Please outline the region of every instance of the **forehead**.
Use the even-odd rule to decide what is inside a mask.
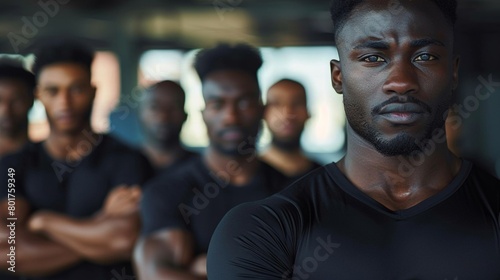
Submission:
[[[354,9],[337,35],[337,42],[340,49],[348,49],[352,48],[352,44],[368,39],[383,40],[392,39],[397,43],[409,40],[427,38],[442,41],[447,45],[451,45],[453,38],[453,30],[451,25],[436,4],[429,0],[421,0],[417,1],[403,0],[398,1],[388,0],[367,0],[360,4]]]
[[[38,82],[41,83],[49,82],[53,84],[58,84],[76,81],[90,81],[90,77],[87,69],[82,65],[74,63],[56,63],[45,66],[41,71],[38,78]]]
[[[221,71],[216,71],[207,75],[203,83],[203,95],[205,98],[218,97],[227,97],[250,96],[254,95],[255,97],[259,97],[259,91],[258,84],[254,77],[246,72],[230,70],[219,70]]]
[[[4,94],[2,95],[13,93],[24,92],[28,92],[28,86],[24,84],[21,80],[8,78],[0,78],[0,94]]]
[[[270,100],[291,100],[289,101],[301,100],[299,101],[305,100],[305,96],[306,94],[303,88],[299,85],[295,83],[289,82],[283,82],[277,84],[273,86],[268,90],[267,99]]]
[[[143,103],[151,104],[152,103],[168,104],[177,105],[182,105],[185,99],[183,94],[179,89],[172,87],[158,87],[144,92],[144,96]]]

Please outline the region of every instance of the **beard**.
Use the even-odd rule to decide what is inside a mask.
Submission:
[[[237,158],[246,155],[253,155],[256,151],[256,141],[257,137],[247,136],[243,141],[236,143],[227,145],[223,145],[223,144],[215,141],[211,141],[211,146],[219,153],[226,156],[231,157]]]
[[[281,139],[274,137],[273,137],[272,141],[272,145],[283,151],[290,152],[300,150],[301,146],[300,140],[300,136],[289,139]]]
[[[150,142],[159,148],[166,150],[179,144],[180,140],[179,138],[182,127],[176,125],[167,125],[157,126],[152,129],[145,129],[144,131],[149,142]]]
[[[391,139],[386,139],[382,133],[370,122],[371,116],[365,115],[359,103],[344,99],[345,110],[348,122],[352,129],[360,136],[372,145],[378,152],[387,157],[398,156],[409,156],[416,151],[421,151],[422,143],[428,142],[432,137],[434,132],[444,128],[446,119],[445,115],[451,103],[451,97],[441,98],[433,111],[430,106],[415,98],[408,96],[407,101],[419,104],[429,112],[432,117],[431,121],[427,122],[418,137],[407,132],[401,132]],[[394,97],[383,103],[383,104],[395,102],[398,98]],[[376,113],[377,107],[383,107],[380,105],[371,110]]]

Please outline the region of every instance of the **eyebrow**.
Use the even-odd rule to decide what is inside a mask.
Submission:
[[[354,47],[354,49],[364,49],[368,48],[373,49],[386,50],[390,48],[389,43],[382,41],[366,41]],[[438,40],[430,38],[421,38],[423,39],[418,39],[411,42],[410,45],[413,48],[419,48],[424,47],[430,45],[443,46],[444,48],[445,44],[444,43]]]
[[[385,50],[389,49],[389,45],[387,42],[379,41],[366,41],[368,42],[364,42],[354,47],[354,49],[367,49],[365,48],[378,49]]]
[[[424,39],[420,39],[412,41],[410,44],[411,47],[418,48],[424,47],[430,45],[443,46],[444,48],[445,44],[444,43],[438,40],[429,38],[422,38]]]

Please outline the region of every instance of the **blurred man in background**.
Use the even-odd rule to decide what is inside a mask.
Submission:
[[[183,89],[178,83],[171,81],[161,81],[147,88],[144,92],[139,111],[139,116],[144,132],[145,138],[142,149],[155,169],[157,174],[163,172],[169,172],[173,170],[183,162],[197,155],[197,154],[184,149],[181,144],[180,135],[182,127],[187,118],[187,115],[184,109],[185,99],[185,94]]]
[[[257,72],[262,63],[259,51],[247,45],[220,45],[214,48],[201,51],[196,58],[195,67],[201,79],[203,88],[203,97],[206,105],[203,111],[203,119],[206,125],[210,142],[202,157],[188,163],[167,176],[159,176],[146,186],[141,206],[141,215],[143,223],[143,236],[136,248],[134,259],[141,280],[166,279],[206,279],[206,254],[213,231],[225,213],[238,204],[264,198],[282,189],[287,180],[283,175],[257,158],[255,144],[261,123],[263,112],[263,106],[257,78]]]
[[[305,124],[310,116],[307,107],[306,91],[303,85],[296,81],[288,79],[282,79],[270,87],[267,94],[267,100],[264,117],[272,136],[272,141],[270,147],[260,156],[263,160],[289,177],[293,179],[297,179],[309,172],[322,166],[306,157],[300,143],[301,137]]]
[[[2,189],[0,207],[0,218],[6,222],[7,217],[16,217],[15,231],[16,241],[14,250],[16,255],[15,268],[16,274],[25,276],[29,279],[74,280],[107,280],[132,275],[130,257],[139,229],[138,203],[142,193],[137,184],[142,184],[150,175],[149,164],[145,157],[109,136],[95,133],[89,124],[96,88],[91,85],[91,66],[94,53],[77,43],[58,41],[43,47],[37,52],[34,68],[37,83],[36,96],[44,105],[51,132],[45,141],[28,145],[19,152],[3,158],[0,167],[2,181],[12,183]],[[7,244],[8,228],[4,226],[0,228],[2,252],[13,249]],[[2,253],[0,262],[3,270],[8,270],[11,266]],[[15,197],[15,212],[8,212],[8,203]]]
[[[17,151],[29,141],[28,136],[28,113],[33,104],[34,98],[35,78],[33,74],[25,69],[20,62],[4,59],[0,59],[0,158],[7,154]]]

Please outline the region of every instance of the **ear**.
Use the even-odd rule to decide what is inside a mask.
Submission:
[[[97,90],[95,86],[91,86],[90,94],[92,95],[92,101],[96,100],[95,99],[96,91]]]
[[[340,94],[342,94],[343,90],[342,84],[342,80],[341,65],[339,60],[334,59],[330,61],[331,77],[332,85],[336,92]]]
[[[33,89],[33,95],[35,99],[39,99],[40,95],[40,89],[38,85]]]
[[[460,61],[460,57],[458,56],[456,56],[454,60],[453,70],[452,83],[452,89],[455,90],[458,86],[459,79],[458,78],[459,67]]]
[[[201,115],[204,123],[206,124],[206,108],[201,109]]]

